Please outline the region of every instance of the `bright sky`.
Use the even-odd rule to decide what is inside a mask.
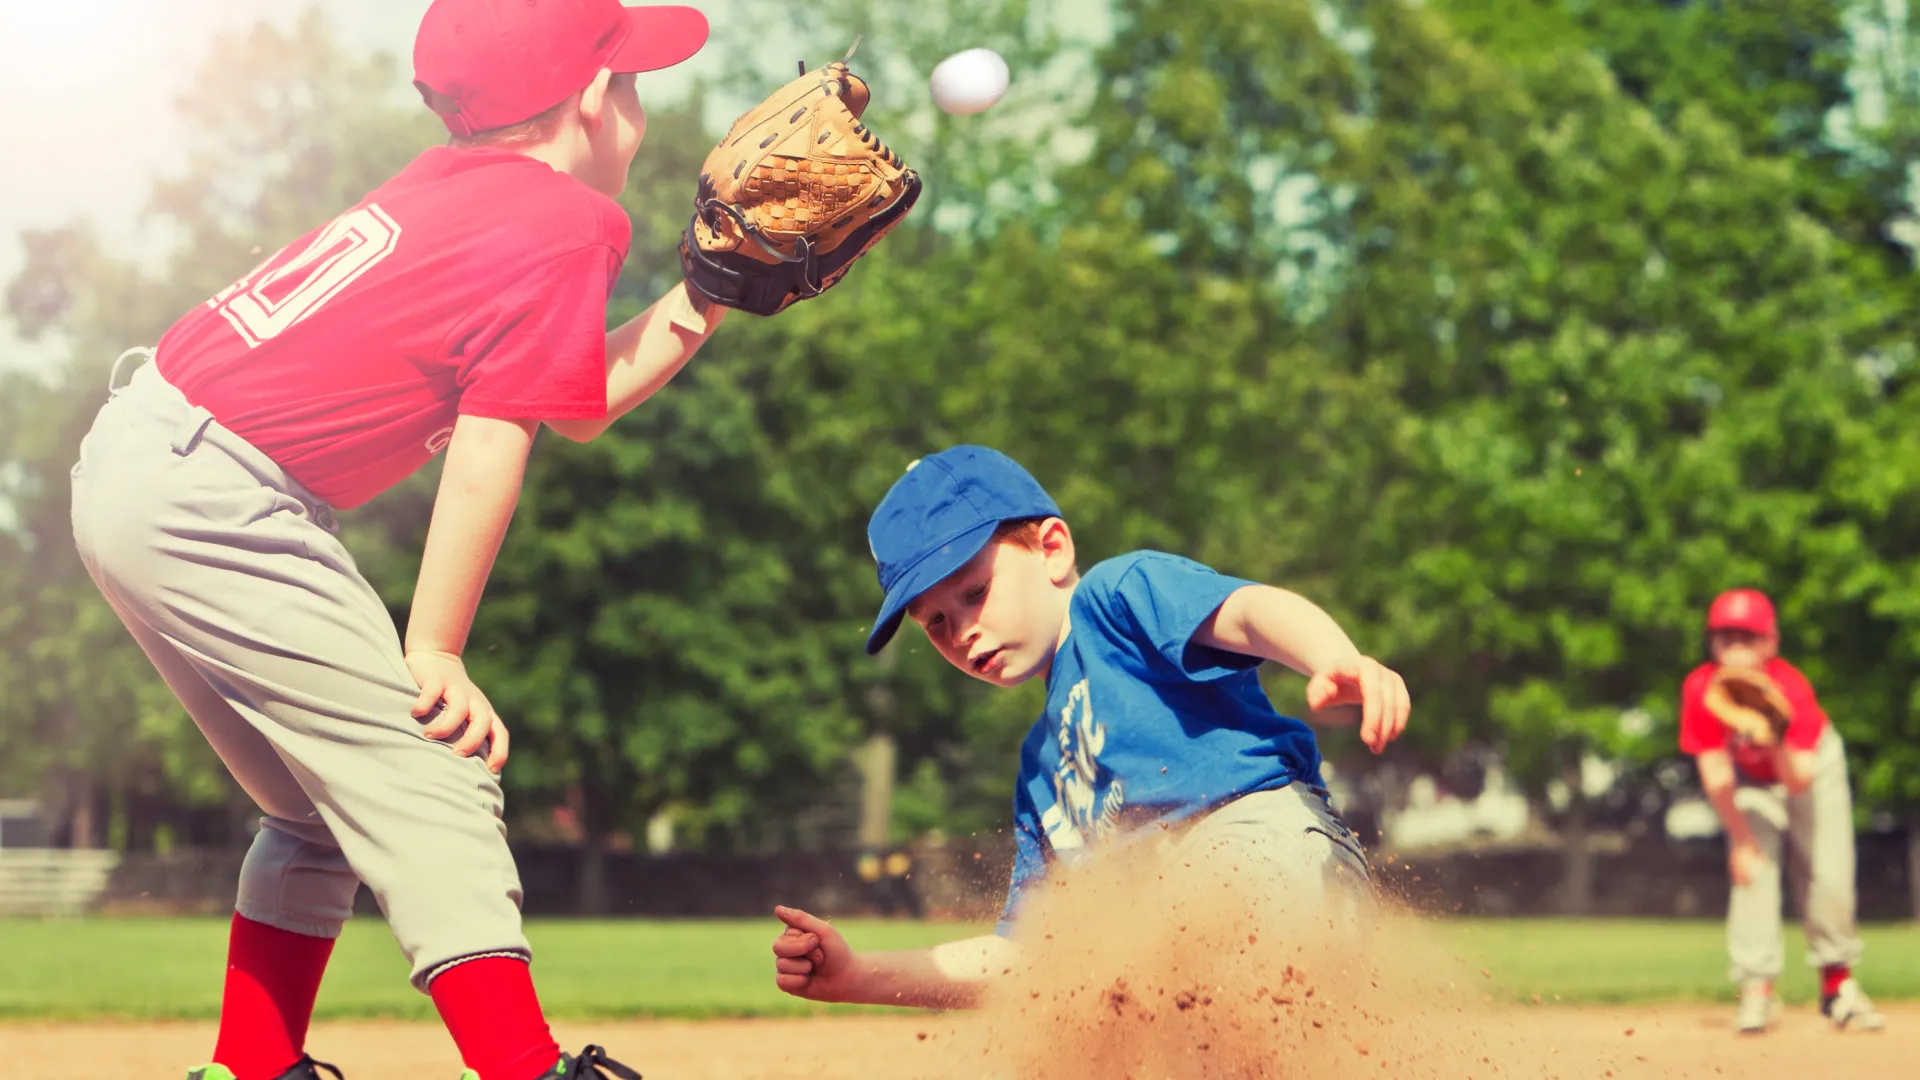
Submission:
[[[173,97],[207,58],[216,33],[267,20],[288,23],[298,16],[300,5],[274,0],[0,0],[0,108],[8,118],[11,164],[0,178],[0,277],[9,275],[19,267],[18,231],[88,217],[112,234],[132,227],[156,172],[172,164],[180,129],[172,110]],[[324,0],[342,39],[354,44],[406,52],[426,0]]]

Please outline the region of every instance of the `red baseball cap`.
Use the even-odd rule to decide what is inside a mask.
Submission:
[[[1772,604],[1766,595],[1754,589],[1735,589],[1723,593],[1715,599],[1710,608],[1707,621],[1708,630],[1735,629],[1762,635],[1774,635],[1777,631],[1776,615]]]
[[[539,115],[589,85],[600,70],[628,73],[663,69],[690,58],[706,43],[709,29],[706,17],[695,8],[680,6],[625,7],[617,0],[434,0],[422,19],[414,49],[415,85],[453,134],[460,137],[515,124]]]

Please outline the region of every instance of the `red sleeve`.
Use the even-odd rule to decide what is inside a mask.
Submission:
[[[1793,707],[1794,716],[1783,741],[1786,746],[1797,750],[1810,751],[1816,748],[1829,723],[1828,719],[1808,680],[1787,661],[1775,658],[1769,665],[1769,673]]]
[[[464,326],[455,350],[462,358],[459,413],[498,418],[534,420],[604,418],[607,409],[606,312],[611,287],[622,261],[612,247],[596,245],[567,251],[508,285],[496,302]]]
[[[1696,668],[1686,679],[1681,692],[1679,727],[1679,748],[1684,753],[1696,756],[1706,751],[1726,748],[1727,731],[1723,723],[1711,714],[1704,705],[1704,694],[1714,667],[1709,664]]]

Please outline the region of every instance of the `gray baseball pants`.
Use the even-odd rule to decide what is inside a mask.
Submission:
[[[73,525],[78,552],[103,594],[265,818],[241,870],[236,911],[248,919],[310,937],[340,934],[362,880],[377,899],[422,991],[437,971],[464,958],[490,954],[531,956],[520,920],[521,885],[505,839],[502,790],[479,756],[464,759],[424,736],[410,710],[418,692],[390,614],[337,538],[331,511],[270,459],[195,407],[148,363],[102,407],[73,469]]]
[[[1165,838],[1161,852],[1190,866],[1196,858],[1228,866],[1233,877],[1267,883],[1256,891],[1284,899],[1294,917],[1325,918],[1330,926],[1358,933],[1378,910],[1370,871],[1359,839],[1334,811],[1326,791],[1300,782],[1282,788],[1243,795],[1218,806],[1181,831]]]
[[[1733,885],[1726,925],[1733,981],[1777,980],[1784,967],[1780,865],[1784,847],[1786,873],[1802,916],[1808,943],[1807,963],[1816,967],[1857,964],[1863,952],[1856,925],[1855,856],[1852,805],[1843,741],[1830,727],[1816,748],[1817,774],[1813,784],[1799,795],[1789,795],[1783,785],[1741,784],[1735,791],[1735,808],[1740,810],[1775,872],[1759,874],[1748,886]]]

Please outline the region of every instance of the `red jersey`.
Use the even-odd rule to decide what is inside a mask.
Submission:
[[[432,148],[345,214],[296,241],[174,325],[158,345],[155,363],[165,379],[325,501],[343,509],[359,505],[410,475],[446,446],[458,414],[538,421],[606,416],[605,320],[608,297],[626,257],[632,225],[619,204],[542,162],[506,150]]]
[[[1737,770],[1755,782],[1770,784],[1778,781],[1770,753],[1740,738],[1733,738],[1725,725],[1705,708],[1704,693],[1717,665],[1708,662],[1693,670],[1682,687],[1679,728],[1679,749],[1692,756],[1713,749],[1729,749]],[[1788,662],[1777,657],[1769,661],[1765,669],[1792,706],[1794,716],[1783,741],[1787,747],[1804,751],[1815,749],[1829,722],[1807,679]]]

